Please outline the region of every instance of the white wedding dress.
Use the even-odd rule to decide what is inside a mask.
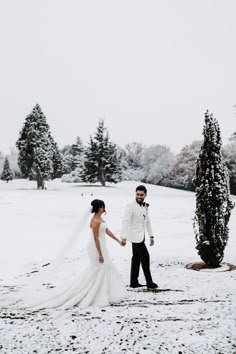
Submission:
[[[49,296],[47,300],[32,306],[36,309],[51,308],[67,309],[76,305],[81,308],[85,308],[89,306],[105,306],[111,303],[117,303],[126,298],[127,296],[125,286],[118,272],[113,264],[106,247],[106,223],[100,223],[99,232],[99,238],[102,254],[104,259],[104,263],[99,263],[98,252],[95,243],[92,229],[87,249],[90,263],[87,268],[69,285],[64,289],[62,288],[58,294],[55,288],[48,291],[53,293]]]

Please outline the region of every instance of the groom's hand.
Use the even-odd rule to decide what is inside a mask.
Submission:
[[[153,246],[154,244],[154,237],[150,237],[150,246]]]
[[[126,239],[121,239],[121,245],[124,246],[126,245]]]

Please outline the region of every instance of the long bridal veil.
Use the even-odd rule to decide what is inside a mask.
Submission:
[[[84,231],[86,225],[88,227],[88,222],[92,209],[91,204],[79,217],[79,219],[72,232],[68,236],[67,240],[55,258],[49,263],[41,267],[41,268],[28,278],[27,283],[21,291],[13,295],[10,300],[12,305],[16,303],[16,306],[22,308],[27,308],[36,306],[45,302],[59,291],[60,291],[60,287],[64,287],[71,278],[72,274],[71,273],[72,270],[68,262],[67,258],[70,254],[71,249],[76,248],[76,254],[80,255],[80,259],[83,259],[83,252],[85,251],[86,245],[85,239],[88,242],[88,229]],[[79,262],[80,264],[73,265],[75,272],[81,272],[83,262]],[[54,289],[55,285],[57,289]]]

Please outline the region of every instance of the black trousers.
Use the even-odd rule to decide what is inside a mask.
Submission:
[[[133,286],[137,285],[138,281],[140,266],[141,263],[142,267],[146,281],[146,285],[150,285],[153,283],[150,271],[150,260],[149,253],[146,246],[144,241],[140,243],[132,243],[132,248],[133,254],[131,262],[131,270],[130,281],[130,285]]]

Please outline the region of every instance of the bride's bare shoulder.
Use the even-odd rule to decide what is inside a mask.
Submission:
[[[92,229],[96,228],[100,228],[99,227],[102,221],[95,218],[92,218],[90,222],[90,226]]]

